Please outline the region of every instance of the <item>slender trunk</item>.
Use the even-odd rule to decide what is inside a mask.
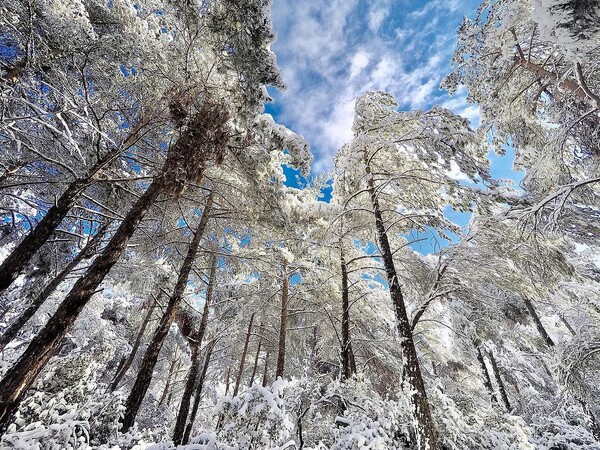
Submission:
[[[258,362],[261,349],[262,345],[262,338],[261,338],[258,343],[255,358],[254,360],[252,373],[250,379],[248,386],[250,387],[253,385],[256,372],[258,366]],[[262,330],[262,325],[261,328]]]
[[[531,316],[540,335],[548,347],[553,347],[554,343],[548,334],[541,321],[539,316],[536,311],[530,299],[526,297],[523,297],[523,300],[528,311]]]
[[[149,322],[153,313],[154,305],[151,305],[146,314],[139,329],[130,353],[124,362],[117,371],[109,387],[110,392],[113,392],[118,386],[120,382],[131,366],[134,360]],[[162,295],[162,290],[159,291],[157,303]]]
[[[150,385],[154,369],[161,349],[181,303],[191,270],[197,254],[204,231],[208,222],[212,201],[212,192],[209,196],[203,212],[201,220],[191,242],[179,273],[177,281],[166,309],[155,333],[145,352],[137,377],[125,405],[125,411],[121,421],[123,433],[127,431],[133,426],[138,412],[147,391]]]
[[[350,376],[356,375],[357,371],[355,357],[352,346],[352,342],[349,342],[349,350],[348,355],[349,353],[350,372]]]
[[[234,387],[233,396],[234,397],[237,395],[242,378],[246,359],[249,342],[250,340],[255,313],[253,313],[250,319],[242,353],[238,373],[236,378],[236,382]]]
[[[172,378],[179,368],[180,362],[180,358],[173,358],[170,365],[168,375],[161,397],[159,401],[159,406],[163,406],[162,405],[166,400],[169,393]]]
[[[510,412],[512,409],[507,394],[504,382],[502,379],[497,363],[492,350],[489,350],[488,354],[492,367],[494,374],[502,400],[507,411]]]
[[[269,353],[267,350],[264,363],[264,367],[262,381],[262,387],[266,387],[268,379],[268,367]]]
[[[560,319],[572,336],[574,336],[577,334],[573,327],[571,325],[565,318],[562,314],[559,314]]]
[[[88,170],[84,176],[73,181],[57,201],[47,212],[42,219],[16,247],[0,266],[0,295],[11,285],[22,272],[33,256],[46,242],[74,205],[79,196],[93,183],[98,175],[121,153],[122,149],[118,148],[109,152]]]
[[[286,341],[288,310],[288,298],[289,280],[287,270],[287,261],[284,259],[283,266],[283,282],[282,293],[281,312],[279,336],[277,365],[276,370],[276,378],[283,377],[285,361]]]
[[[378,241],[384,263],[390,295],[394,306],[397,323],[397,327],[400,337],[400,346],[404,361],[403,366],[403,382],[407,384],[410,392],[410,401],[412,409],[412,414],[415,419],[415,431],[417,439],[417,449],[422,450],[436,450],[438,447],[436,434],[428,400],[413,339],[410,322],[408,318],[401,287],[393,259],[393,255],[385,227],[374,184],[373,176],[365,154],[365,167],[369,192],[373,208]]]
[[[106,223],[75,257],[72,261],[67,264],[64,268],[43,290],[3,333],[0,337],[0,351],[16,337],[25,324],[32,318],[46,300],[64,280],[67,276],[83,259],[87,259],[92,257],[107,230],[109,223]]]
[[[188,375],[185,388],[181,399],[173,435],[173,441],[177,446],[182,442],[183,438],[192,395],[196,382],[199,366],[200,350],[206,330],[214,286],[217,262],[214,253],[211,257],[211,267],[205,302],[201,321],[198,332],[191,337],[190,342],[192,352],[191,361],[191,366]]]
[[[342,283],[342,342],[341,348],[342,370],[342,381],[351,378],[350,358],[349,354],[350,348],[349,316],[349,297],[348,276],[347,267],[343,253],[343,248],[340,252]]]
[[[484,359],[483,354],[480,347],[474,342],[472,342],[477,352],[477,359],[480,365],[483,377],[484,386],[485,386],[490,396],[493,403],[497,403],[497,398],[493,388],[492,382],[489,373],[487,366]]]
[[[195,342],[192,346],[191,365],[188,373],[184,390],[180,403],[175,426],[173,433],[173,441],[176,446],[181,444],[183,437],[193,391],[196,381],[199,368],[200,348]]]
[[[190,435],[194,424],[199,406],[202,391],[207,372],[209,366],[210,360],[214,346],[216,342],[214,340],[209,344],[203,367],[194,395],[194,401],[192,409],[189,416],[188,421],[183,438],[182,443],[185,446],[189,441]]]
[[[164,178],[160,177],[155,180],[133,206],[100,256],[96,258],[83,277],[79,279],[53,316],[48,321],[46,325],[36,336],[14,366],[6,373],[0,384],[0,428],[6,426],[12,413],[16,410],[20,402],[43,368],[59,347],[62,340],[67,333],[82,310],[91,298],[104,278],[123,253],[129,240],[153,203],[166,186]]]
[[[225,396],[227,396],[229,391],[230,383],[230,379],[231,369],[230,365],[227,369],[227,371],[225,383],[226,383],[225,390]]]

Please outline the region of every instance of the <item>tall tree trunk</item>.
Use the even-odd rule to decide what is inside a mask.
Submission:
[[[179,273],[177,281],[166,309],[155,333],[145,352],[137,377],[125,405],[125,411],[121,423],[123,432],[128,431],[133,425],[141,404],[150,385],[153,373],[159,354],[176,314],[183,297],[190,273],[198,251],[201,240],[209,218],[213,198],[212,191],[208,198],[198,227],[191,242]]]
[[[248,347],[251,335],[252,329],[255,313],[252,313],[249,323],[247,333],[244,344],[243,351],[241,357],[239,368],[233,393],[234,398],[238,393],[243,374]]]
[[[502,378],[495,358],[492,350],[489,350],[488,354],[492,367],[494,374],[502,400],[507,411],[510,412],[512,409],[507,394],[504,382]]]
[[[349,296],[348,277],[347,266],[344,258],[343,249],[340,247],[340,258],[342,282],[342,339],[341,348],[342,370],[342,381],[351,378],[350,356],[349,353],[350,349],[349,312]]]
[[[122,365],[120,365],[109,387],[110,392],[113,392],[118,386],[120,382],[131,366],[134,360],[153,312],[154,306],[154,302],[148,310],[139,329],[135,340],[129,355]],[[158,297],[155,302],[159,302],[163,294],[161,289],[159,290]]]
[[[477,343],[473,342],[475,348],[477,353],[477,359],[480,365],[483,377],[484,384],[490,396],[493,403],[497,403],[497,398],[495,393],[493,387],[487,366],[486,366],[484,358],[481,349]]]
[[[528,297],[523,297],[523,300],[528,311],[531,316],[540,335],[544,341],[547,346],[552,347],[554,346],[554,343],[547,332],[540,319],[540,318],[531,301]]]
[[[196,381],[199,368],[200,348],[195,342],[192,346],[191,365],[187,377],[176,420],[175,427],[173,433],[173,441],[176,446],[180,445],[182,441],[190,405],[191,398]]]
[[[285,362],[286,340],[288,312],[288,300],[289,280],[287,270],[287,262],[284,258],[283,265],[283,276],[282,299],[281,304],[280,327],[279,331],[278,354],[276,370],[276,378],[283,377]]]
[[[217,261],[214,253],[211,257],[210,272],[202,318],[198,332],[189,339],[192,352],[190,370],[189,370],[183,394],[181,399],[173,435],[173,440],[176,446],[181,443],[183,438],[190,405],[190,403],[197,377],[199,366],[200,350],[206,330],[214,286]]]
[[[267,351],[266,354],[264,364],[263,374],[262,381],[262,387],[266,387],[268,379],[268,365],[269,355],[269,351]]]
[[[257,349],[253,365],[253,368],[251,376],[249,382],[248,386],[250,387],[253,385],[256,374],[256,371],[258,367],[258,362],[260,353],[262,346],[262,338],[260,338],[258,343],[257,345]],[[262,330],[262,325],[260,326],[261,330]]]
[[[129,240],[153,203],[166,186],[165,178],[161,176],[153,181],[146,191],[138,200],[131,209],[100,256],[96,258],[83,277],[79,279],[52,317],[48,321],[46,325],[36,336],[14,366],[8,371],[0,383],[0,428],[6,426],[12,413],[16,410],[20,402],[43,368],[59,347],[62,340],[67,333],[82,310],[91,298],[104,278],[123,253]]]
[[[231,366],[228,366],[227,371],[225,383],[226,383],[225,390],[225,396],[227,396],[229,391],[230,383]]]
[[[389,289],[395,312],[397,323],[397,327],[400,337],[400,346],[403,357],[403,382],[407,384],[410,392],[410,401],[412,409],[412,414],[415,420],[415,432],[417,439],[417,449],[422,450],[436,450],[438,446],[435,429],[415,347],[411,329],[411,324],[408,318],[401,287],[393,259],[393,255],[385,227],[375,188],[373,176],[365,153],[365,168],[367,179],[367,186],[372,204],[379,246],[381,251]]]
[[[161,395],[159,402],[159,407],[164,403],[168,396],[170,391],[171,381],[175,373],[177,373],[179,369],[180,365],[180,358],[174,357],[171,362],[166,382]]]
[[[74,205],[78,198],[90,185],[94,183],[97,177],[123,150],[122,146],[110,151],[90,168],[84,176],[73,181],[57,201],[47,212],[42,219],[15,248],[0,266],[0,295],[11,285],[22,272],[33,256],[46,242]]]
[[[194,401],[192,409],[189,416],[188,421],[183,438],[182,443],[185,446],[189,441],[190,435],[194,424],[199,406],[202,391],[207,372],[209,366],[212,353],[216,341],[214,339],[208,346],[204,364],[194,395]]]
[[[349,343],[349,351],[348,351],[350,367],[350,376],[354,376],[357,372],[355,356],[353,350],[351,340]]]
[[[83,259],[87,259],[93,257],[110,223],[105,223],[96,234],[75,257],[72,261],[67,264],[64,268],[35,298],[31,303],[3,333],[0,337],[0,351],[16,337],[22,328],[35,314],[46,300],[64,280],[67,276]]]

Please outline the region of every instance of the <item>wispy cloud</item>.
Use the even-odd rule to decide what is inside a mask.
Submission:
[[[275,29],[278,39],[274,46],[288,91],[272,93],[276,102],[272,107],[278,120],[308,139],[315,154],[314,172],[328,171],[332,166],[332,157],[337,149],[352,138],[351,130],[355,97],[368,90],[385,90],[395,95],[403,109],[428,108],[435,103],[442,104],[471,119],[477,118],[477,110],[465,102],[463,93],[457,98],[449,98],[437,89],[441,79],[450,70],[449,62],[454,46],[456,30],[463,14],[472,14],[478,2],[441,1],[419,2],[380,0],[340,0],[301,2],[290,0],[274,0],[273,13]]]

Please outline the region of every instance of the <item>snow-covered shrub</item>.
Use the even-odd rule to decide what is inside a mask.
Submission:
[[[535,443],[536,450],[600,450],[600,444],[586,426],[586,422],[587,418],[581,409],[576,407],[567,407],[564,411],[563,417],[534,416],[532,425],[533,433],[532,441]]]
[[[232,398],[224,397],[216,408],[216,413],[220,418],[221,426],[218,432],[218,439],[228,444],[244,449],[258,449],[271,448],[283,445],[289,441],[294,425],[291,416],[286,409],[283,395],[287,382],[279,379],[270,386],[265,387],[255,384],[247,390]]]
[[[123,409],[121,396],[117,394],[109,394],[105,392],[105,386],[96,382],[97,364],[92,363],[91,357],[74,356],[63,360],[51,368],[35,385],[35,389],[22,403],[13,421],[0,441],[0,448],[30,448],[38,450],[62,450],[96,448],[100,445],[116,440],[119,426],[118,420]]]

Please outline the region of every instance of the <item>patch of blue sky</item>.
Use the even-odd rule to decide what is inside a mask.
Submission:
[[[352,139],[352,124],[354,99],[367,90],[383,90],[394,94],[401,110],[428,109],[435,105],[443,106],[469,119],[475,127],[479,121],[479,108],[466,102],[466,91],[461,88],[453,98],[439,88],[441,81],[451,70],[451,59],[456,43],[456,33],[464,16],[474,17],[481,0],[418,1],[400,0],[331,0],[327,2],[297,2],[293,0],[273,0],[273,19],[277,40],[272,47],[277,56],[287,90],[268,89],[274,103],[266,105],[266,110],[279,123],[304,136],[310,143],[314,155],[313,174],[326,173],[332,169],[333,156],[339,147]],[[492,177],[513,180],[517,186],[524,174],[512,170],[514,155],[510,147],[504,157],[489,153]],[[411,246],[424,254],[448,245],[455,237],[447,240],[431,230],[422,235],[414,231],[422,241]],[[446,217],[463,227],[469,222],[471,214],[446,211]],[[284,168],[287,185],[300,188],[302,184],[290,168]],[[324,202],[330,198],[331,192],[324,191]]]

